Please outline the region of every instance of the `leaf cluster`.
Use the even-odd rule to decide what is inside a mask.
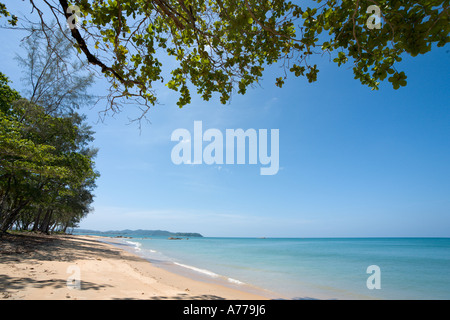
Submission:
[[[53,116],[45,112],[45,108],[20,97],[19,93],[8,87],[8,79],[0,73],[0,198],[0,232],[4,232],[21,217],[22,212],[30,213],[44,210],[52,210],[64,216],[67,221],[68,217],[78,218],[88,212],[88,206],[93,197],[91,193],[95,185],[95,179],[99,176],[94,167],[94,159],[96,151],[88,147],[88,143],[92,140],[92,133],[89,128],[83,124],[84,118],[76,113],[69,114],[64,116]],[[79,202],[80,194],[90,199],[89,201]]]
[[[80,29],[70,30],[78,51],[86,55],[90,63],[100,66],[102,71],[111,83],[111,91],[116,94],[109,100],[112,106],[120,99],[136,99],[149,108],[158,102],[154,84],[159,82],[178,93],[178,106],[183,107],[191,102],[191,90],[195,90],[204,100],[210,100],[214,94],[218,95],[221,103],[227,103],[235,92],[242,94],[260,82],[267,67],[277,63],[281,68],[280,74],[275,77],[275,86],[282,87],[290,72],[297,77],[306,77],[309,83],[317,81],[320,68],[314,57],[326,55],[339,66],[352,64],[355,79],[374,90],[378,90],[380,82],[387,78],[395,90],[406,85],[406,75],[395,67],[406,53],[413,56],[429,52],[434,45],[442,46],[449,42],[449,0],[425,0],[418,2],[402,0],[312,0],[311,6],[284,0],[75,0],[70,3],[78,6],[82,14]],[[60,7],[50,6],[55,15],[67,20],[69,1],[59,0]],[[370,6],[376,6],[379,10],[380,29],[369,28],[368,24],[373,18],[373,12],[367,11]],[[31,0],[34,9],[39,7]],[[41,16],[41,23],[47,23]]]

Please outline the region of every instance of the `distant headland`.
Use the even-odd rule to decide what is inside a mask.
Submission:
[[[134,237],[150,237],[154,236],[175,237],[204,237],[200,233],[184,232],[173,232],[162,230],[144,230],[140,229],[136,230],[128,230],[130,229],[122,230],[117,230],[103,231],[84,229],[73,229],[72,234],[86,234],[109,235],[118,235]]]

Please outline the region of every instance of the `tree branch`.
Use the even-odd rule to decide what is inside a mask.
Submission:
[[[72,28],[71,31],[72,36],[76,41],[79,47],[85,54],[89,63],[102,67],[102,72],[111,72],[122,84],[127,85],[131,81],[127,81],[112,68],[107,66],[91,53],[88,48],[84,40],[79,32],[77,28]],[[67,0],[59,0],[66,18],[67,19],[71,18],[71,14],[67,12],[69,7]]]

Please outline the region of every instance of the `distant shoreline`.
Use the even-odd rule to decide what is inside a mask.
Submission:
[[[127,229],[125,230],[116,230],[102,231],[86,229],[74,229],[71,234],[78,235],[103,235],[107,236],[112,235],[118,235],[136,237],[146,236],[147,237],[155,236],[178,237],[204,237],[200,233],[192,232],[174,232],[163,230],[142,230],[144,229],[132,230]]]

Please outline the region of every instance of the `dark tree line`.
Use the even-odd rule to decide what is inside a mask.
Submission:
[[[71,49],[64,40],[63,34],[52,46],[40,43],[40,31],[33,30],[22,43],[28,53],[26,57],[17,57],[24,70],[24,77],[28,95],[28,100],[9,86],[9,79],[0,72],[0,235],[11,229],[38,231],[48,233],[58,231],[64,232],[70,227],[75,227],[90,211],[94,196],[95,182],[99,174],[95,171],[94,160],[98,150],[91,146],[94,133],[86,123],[86,117],[76,111],[80,106],[93,100],[86,92],[93,80],[92,75],[82,75],[75,64],[65,60]]]

